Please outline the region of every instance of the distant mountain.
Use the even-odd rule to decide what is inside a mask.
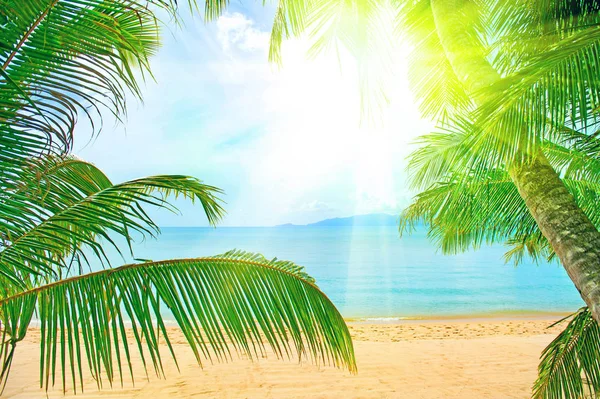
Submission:
[[[307,226],[398,226],[398,216],[387,214],[379,213],[375,214],[357,215],[348,217],[327,219],[306,225]],[[289,224],[279,225],[275,227],[289,227],[297,225]]]
[[[291,223],[285,223],[287,224],[283,224],[274,226],[275,227],[292,227],[297,226]]]
[[[350,216],[350,217],[326,219],[315,223],[309,224],[309,226],[383,226],[398,225],[398,216],[394,215],[380,213],[378,214],[371,214]]]

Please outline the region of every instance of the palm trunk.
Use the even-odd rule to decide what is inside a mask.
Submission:
[[[529,160],[509,167],[510,175],[526,205],[544,236],[548,240],[596,321],[600,322],[600,234],[578,205],[556,172],[542,153],[524,158]],[[477,36],[470,29],[471,23],[468,19],[473,15],[470,8],[474,5],[467,0],[430,0],[438,34],[445,52],[455,72],[476,104],[481,104],[486,100],[481,97],[481,90],[501,78],[486,59],[484,49],[477,41]]]
[[[547,239],[597,321],[600,321],[600,234],[578,205],[546,158],[542,154],[530,163],[521,165],[510,170],[510,175],[526,205],[546,239]]]

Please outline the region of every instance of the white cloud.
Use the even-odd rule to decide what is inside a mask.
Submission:
[[[216,24],[218,33],[217,36],[223,48],[224,52],[229,53],[235,48],[246,52],[259,51],[263,51],[268,48],[270,33],[261,31],[254,26],[254,22],[240,13],[227,13],[218,18]]]

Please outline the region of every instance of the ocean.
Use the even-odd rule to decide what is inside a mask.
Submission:
[[[503,257],[506,247],[500,245],[483,247],[479,250],[450,256],[441,254],[427,238],[425,231],[419,230],[412,235],[400,238],[396,226],[295,226],[291,227],[225,227],[163,228],[158,240],[147,240],[134,246],[136,258],[156,260],[214,255],[233,249],[259,252],[270,258],[288,259],[306,267],[307,272],[316,278],[318,285],[331,299],[346,318],[388,319],[405,318],[464,317],[486,315],[510,315],[523,313],[572,312],[583,306],[583,302],[564,270],[557,262],[536,264],[528,260],[516,267],[512,264],[505,264]]]

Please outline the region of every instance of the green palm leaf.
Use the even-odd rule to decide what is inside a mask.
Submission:
[[[419,139],[420,147],[409,158],[410,183],[422,191],[415,196],[413,203],[402,213],[400,232],[410,232],[415,225],[424,221],[429,227],[429,235],[445,253],[453,254],[473,248],[480,248],[482,244],[505,243],[512,247],[506,254],[506,259],[520,263],[526,252],[535,259],[552,258],[554,254],[528,210],[517,189],[506,170],[502,168],[494,168],[494,161],[479,153],[477,148],[470,146],[470,139],[477,135],[472,124],[462,123],[453,128],[423,136]],[[581,208],[596,226],[600,226],[600,213],[597,205],[600,193],[599,177],[600,167],[597,160],[599,146],[596,139],[571,129],[564,128],[560,144],[549,141],[543,143],[542,148],[554,168],[561,174],[564,183]]]
[[[600,70],[595,56],[600,49],[600,35],[596,29],[581,31],[563,39],[545,50],[529,58],[526,65],[489,88],[490,93],[494,93],[491,99],[478,110],[481,119],[485,119],[484,126],[503,135],[508,140],[506,132],[520,132],[539,139],[551,137],[556,131],[557,126],[579,123],[586,127],[595,119],[594,111],[600,106],[600,87],[596,78]],[[536,141],[532,139],[531,144],[535,145]]]
[[[86,118],[91,124],[94,132],[100,132],[103,112],[111,113],[119,120],[126,110],[126,101],[129,93],[141,99],[139,81],[151,75],[148,59],[157,51],[160,44],[158,15],[169,17],[171,21],[178,21],[178,2],[174,0],[133,0],[124,2],[119,0],[0,0],[0,141],[0,181],[20,166],[23,159],[50,153],[67,154],[72,145],[75,122]],[[188,0],[189,9],[196,10],[198,1]]]
[[[87,248],[101,261],[108,260],[99,238],[119,249],[113,239],[115,234],[131,242],[131,233],[135,231],[143,235],[154,236],[158,231],[158,227],[143,209],[143,205],[151,205],[177,212],[176,208],[165,201],[165,196],[174,195],[200,202],[211,224],[217,223],[224,211],[217,196],[222,193],[218,188],[206,185],[194,178],[183,176],[156,176],[144,178],[102,188],[109,181],[103,181],[102,175],[95,178],[87,172],[94,171],[89,164],[69,163],[70,167],[67,173],[65,166],[57,170],[63,172],[52,177],[61,184],[51,184],[45,195],[44,205],[38,205],[30,201],[26,192],[18,191],[2,200],[0,208],[0,220],[6,240],[0,256],[0,275],[14,285],[21,286],[28,283],[27,279],[42,274],[47,278],[60,275],[59,270],[64,269],[67,256],[79,255],[86,257],[82,249]],[[64,178],[68,173],[72,179],[78,182],[76,187]],[[85,168],[87,179],[81,179],[80,168]],[[21,272],[20,278],[15,276],[15,271]]]
[[[595,133],[592,135],[566,127],[562,127],[557,138],[556,143],[549,141],[544,142],[544,151],[549,161],[561,175],[563,177],[575,180],[584,180],[598,182],[600,175],[600,141]]]
[[[26,197],[28,202],[52,212],[57,212],[61,210],[68,204],[72,204],[80,199],[112,186],[112,183],[105,174],[94,165],[73,156],[58,156],[48,155],[43,157],[28,159],[24,167],[16,172],[14,177],[3,181],[4,189],[0,199],[19,197]]]
[[[428,1],[417,1],[413,2],[406,2],[399,10],[396,20],[402,36],[411,46],[411,51],[408,58],[408,73],[410,89],[418,101],[422,116],[431,118],[444,120],[456,111],[463,111],[469,109],[471,102],[444,53],[436,27],[434,17]]]
[[[331,364],[354,372],[356,368],[352,343],[348,330],[339,312],[301,267],[287,261],[267,260],[261,255],[237,251],[232,251],[215,257],[171,260],[133,264],[73,277],[38,287],[1,300],[0,305],[5,331],[2,346],[6,360],[2,374],[5,378],[16,343],[23,338],[33,313],[37,309],[42,329],[40,378],[42,385],[48,387],[55,383],[56,374],[61,375],[63,386],[70,377],[74,386],[83,383],[83,370],[88,367],[100,388],[104,377],[111,384],[116,378],[121,380],[128,367],[132,379],[130,344],[137,348],[145,367],[152,367],[158,374],[162,373],[162,361],[158,341],[163,340],[174,355],[161,308],[168,308],[198,360],[225,361],[235,353],[253,358],[263,356],[268,345],[278,358],[307,357],[317,364]],[[131,323],[134,339],[128,340],[125,324]]]
[[[533,387],[533,397],[543,399],[578,399],[588,395],[595,397],[600,388],[600,326],[592,317],[590,312],[587,308],[583,308],[574,314],[565,328],[543,351],[538,369],[539,375]]]
[[[93,113],[103,106],[117,116],[124,111],[125,95],[129,91],[139,96],[139,87],[132,71],[133,66],[142,66],[143,70],[148,70],[147,58],[156,51],[159,42],[155,17],[140,3],[127,4],[115,1],[59,0],[32,0],[27,2],[4,0],[0,4],[0,13],[3,23],[0,52],[0,63],[3,73],[0,79],[0,116],[3,121],[0,132],[6,146],[1,146],[0,159],[4,168],[9,161],[50,151],[62,153],[68,151],[72,142],[72,134],[78,113],[89,116],[93,124]]]
[[[278,63],[282,62],[281,49],[284,40],[296,36],[302,36],[309,40],[308,56],[315,57],[327,51],[334,53],[341,61],[341,56],[349,54],[356,59],[361,97],[361,110],[364,116],[368,116],[375,111],[379,112],[388,101],[385,88],[386,79],[392,75],[393,47],[389,37],[395,36],[394,19],[403,3],[386,0],[369,0],[351,1],[329,0],[280,0],[276,10],[270,39],[269,60]]]

